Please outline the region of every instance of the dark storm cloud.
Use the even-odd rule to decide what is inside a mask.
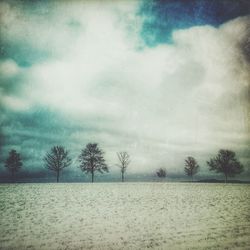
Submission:
[[[46,110],[38,108],[28,112],[14,112],[8,111],[1,123],[1,130],[5,140],[4,142],[3,153],[1,159],[5,158],[7,154],[10,149],[15,148],[22,153],[22,156],[26,163],[25,162],[26,167],[31,168],[35,168],[42,165],[41,160],[45,151],[49,149],[51,146],[59,144],[63,144],[63,145],[68,143],[68,138],[70,135],[76,128],[63,118],[59,115],[53,112]]]
[[[4,140],[1,141],[3,150],[1,157],[2,162],[6,158],[8,151],[14,148],[21,152],[26,168],[32,169],[39,167],[43,164],[42,159],[46,151],[48,151],[53,145],[62,145],[69,149],[74,157],[78,155],[80,151],[79,150],[88,142],[88,134],[104,132],[111,133],[117,133],[106,128],[98,126],[95,119],[87,120],[84,122],[78,122],[62,114],[58,113],[58,111],[54,111],[44,108],[36,107],[28,111],[16,112],[4,109],[1,110],[1,135]],[[84,134],[86,139],[71,138],[73,135],[78,133]],[[77,145],[75,144],[77,140]]]

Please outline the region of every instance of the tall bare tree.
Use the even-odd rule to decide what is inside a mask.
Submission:
[[[109,172],[108,168],[105,162],[104,156],[104,152],[99,148],[97,143],[90,143],[86,145],[86,146],[81,152],[81,153],[79,156],[80,168],[83,172],[90,173],[91,173],[92,180],[92,184],[94,181],[94,176],[96,171],[101,172],[99,173]]]
[[[118,164],[119,167],[121,171],[122,178],[122,182],[124,182],[124,175],[127,169],[127,168],[131,161],[130,162],[130,157],[128,153],[126,152],[118,152],[117,154],[120,164]]]
[[[161,168],[157,170],[156,173],[159,178],[165,178],[167,173],[166,174],[166,169],[162,168]]]
[[[62,146],[55,146],[51,148],[50,152],[48,152],[44,158],[44,160],[46,168],[52,171],[55,171],[56,173],[57,182],[59,182],[59,179],[60,173],[62,170],[70,165],[72,161],[70,157],[69,156],[69,151],[65,150],[66,149]]]
[[[192,179],[193,182],[193,177],[199,170],[199,166],[195,158],[191,156],[189,156],[189,158],[188,156],[186,160],[185,158],[185,165],[184,170],[187,176],[190,176]]]
[[[225,184],[227,181],[228,177],[233,177],[237,174],[240,174],[244,169],[243,165],[238,161],[236,157],[235,152],[228,150],[221,149],[215,157],[210,159],[210,161],[207,161],[208,167],[209,165],[209,170],[214,171],[218,173],[223,173],[225,177]]]
[[[5,167],[10,171],[12,180],[13,182],[15,177],[15,173],[17,173],[22,166],[23,165],[22,162],[20,154],[15,150],[11,150],[9,153],[9,155],[5,162]]]

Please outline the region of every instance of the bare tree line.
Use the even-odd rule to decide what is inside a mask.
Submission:
[[[84,174],[91,174],[91,181],[94,182],[95,175],[96,171],[102,174],[109,172],[109,168],[106,163],[104,156],[104,152],[100,149],[97,143],[88,143],[85,148],[82,149],[80,154],[77,159],[79,163],[79,167]],[[216,156],[211,158],[207,163],[210,171],[223,174],[226,183],[229,177],[233,177],[238,174],[239,174],[245,169],[236,157],[236,153],[230,150],[221,149]],[[72,160],[69,155],[69,151],[62,146],[53,146],[46,154],[43,159],[45,167],[49,170],[55,172],[57,182],[59,182],[61,171],[72,164]],[[20,154],[15,150],[11,150],[8,157],[5,162],[5,167],[11,174],[12,180],[15,180],[15,175],[21,168],[23,164]],[[200,168],[196,159],[189,155],[184,162],[184,173],[191,178],[192,182],[194,180],[194,176],[199,172]],[[126,152],[117,152],[118,163],[117,166],[119,167],[121,175],[121,181],[124,182],[125,178],[125,174],[129,165],[131,162],[130,155]],[[167,177],[167,172],[165,168],[156,169],[156,176],[163,179]]]

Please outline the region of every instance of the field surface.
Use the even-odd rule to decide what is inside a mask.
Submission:
[[[206,249],[250,249],[250,185],[235,184],[169,183],[101,183],[91,184],[81,183],[68,184],[0,184],[0,249],[93,249]]]

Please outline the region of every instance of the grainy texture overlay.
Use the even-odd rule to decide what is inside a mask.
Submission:
[[[1,0],[0,6],[0,166],[5,161],[11,149],[15,149],[23,160],[23,166],[17,175],[25,181],[34,181],[38,178],[49,178],[51,182],[53,173],[44,168],[42,160],[46,153],[56,145],[64,147],[73,163],[59,179],[80,181],[82,174],[76,159],[87,143],[97,143],[105,153],[106,162],[113,174],[102,176],[107,180],[117,180],[120,174],[117,166],[117,152],[128,152],[131,156],[131,166],[128,170],[128,174],[137,175],[142,181],[149,180],[142,175],[151,175],[156,169],[165,168],[172,178],[184,179],[185,175],[183,169],[184,159],[189,156],[194,157],[200,166],[198,175],[203,178],[215,178],[206,165],[207,161],[221,149],[233,150],[245,169],[238,178],[242,180],[250,180],[250,34],[250,0],[244,0],[134,0],[92,0],[55,1]],[[10,179],[4,168],[0,167],[0,178],[5,181]]]

